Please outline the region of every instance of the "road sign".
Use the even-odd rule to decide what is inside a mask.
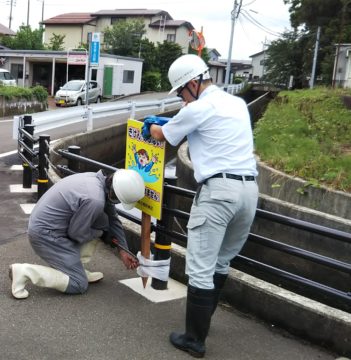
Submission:
[[[68,52],[68,56],[67,63],[70,65],[86,65],[87,55],[85,54],[73,54]]]
[[[100,33],[96,32],[94,32],[93,34],[92,32],[92,37],[90,47],[90,65],[93,66],[97,66],[99,65],[100,49]]]

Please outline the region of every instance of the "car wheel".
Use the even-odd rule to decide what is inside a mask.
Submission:
[[[83,99],[79,98],[77,100],[77,104],[76,102],[77,106],[81,106],[82,104],[82,100]]]
[[[101,98],[99,95],[96,100],[96,103],[100,103],[101,102]]]

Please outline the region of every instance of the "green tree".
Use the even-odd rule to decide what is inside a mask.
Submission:
[[[312,68],[312,64],[315,41],[315,34],[319,25],[321,28],[321,32],[316,75],[321,75],[323,84],[330,85],[332,79],[335,56],[335,44],[342,43],[349,43],[351,36],[351,0],[284,0],[284,3],[290,6],[289,8],[291,24],[295,29],[302,28],[306,36],[310,35],[305,43],[305,51],[302,56],[305,64],[309,63],[310,68]]]
[[[110,53],[119,55],[124,56],[138,56],[138,51],[142,37],[146,32],[144,22],[138,19],[129,21],[121,20],[113,24],[113,26],[109,27],[104,30],[104,41],[106,49]]]
[[[9,49],[32,50],[43,50],[44,46],[42,42],[43,31],[39,29],[32,30],[30,26],[21,25],[15,36],[11,37],[2,37],[1,41],[2,45],[11,48]]]
[[[170,66],[176,59],[182,55],[182,48],[176,43],[165,41],[162,43],[157,43],[156,54],[155,66],[161,74],[161,90],[164,91],[168,90],[171,88],[170,84],[168,80],[168,71]]]
[[[47,46],[47,49],[50,50],[56,51],[60,51],[64,50],[64,46],[63,46],[66,35],[62,35],[53,33],[53,35],[50,39],[49,42],[49,46]]]
[[[298,88],[304,87],[306,84],[306,80],[310,73],[309,67],[305,64],[304,59],[305,46],[308,40],[304,33],[296,31],[292,31],[290,32],[285,32],[280,39],[273,41],[266,52],[265,65],[265,70],[266,72],[264,78],[267,81],[277,85],[288,85],[290,76],[294,76],[294,86]]]
[[[207,64],[209,60],[210,60],[208,52],[208,48],[206,47],[205,46],[202,50],[201,55],[201,57]],[[189,54],[193,54],[198,55],[198,51],[193,49],[189,46],[188,51]]]
[[[143,70],[144,72],[149,71],[154,71],[155,69],[156,55],[156,45],[147,39],[142,39],[140,42],[133,51],[133,53],[137,53],[137,56],[143,59]]]

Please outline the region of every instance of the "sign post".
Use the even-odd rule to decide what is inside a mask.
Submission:
[[[145,185],[145,196],[137,203],[136,208],[142,211],[141,247],[141,254],[145,259],[150,259],[150,241],[151,217],[161,220],[162,208],[163,189],[165,154],[165,142],[158,141],[152,138],[147,140],[142,137],[141,130],[143,122],[129,119],[127,123],[127,131],[126,152],[125,165],[126,169],[131,169],[137,171],[143,178]],[[142,278],[144,289],[148,278]]]

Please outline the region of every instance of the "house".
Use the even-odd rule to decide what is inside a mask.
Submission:
[[[208,51],[209,60],[212,61],[218,61],[218,60],[221,55],[215,48],[208,48],[207,53]]]
[[[88,32],[96,32],[96,17],[89,13],[66,13],[54,17],[44,21],[43,23],[45,26],[44,39],[44,43],[50,44],[49,43],[54,34],[58,35],[65,36],[64,41],[64,50],[75,49],[80,48],[84,44],[88,44]]]
[[[336,44],[336,51],[334,63],[333,74],[332,81],[334,86],[346,88],[351,88],[351,43],[345,43],[343,44]]]
[[[28,87],[37,85],[41,85],[47,89],[50,95],[54,95],[60,86],[64,85],[67,80],[78,79],[85,79],[86,69],[86,52],[26,50],[18,50],[0,49],[0,67],[3,62],[3,67],[10,71],[12,75],[16,78],[18,85]],[[101,53],[98,66],[90,67],[91,79],[97,80],[103,89],[103,96],[108,96],[135,94],[140,92],[143,60],[138,58],[126,57]],[[75,60],[80,59],[79,63]]]
[[[251,60],[252,70],[252,80],[257,81],[261,79],[265,73],[266,71],[265,67],[266,51],[264,50],[250,56]]]
[[[144,21],[146,34],[143,36],[153,43],[162,42],[166,40],[170,42],[175,42],[181,46],[183,53],[188,53],[188,42],[189,32],[195,28],[188,22],[184,20],[174,20],[169,13],[163,10],[137,9],[117,9],[115,10],[101,10],[95,13],[69,13],[59,15],[44,21],[45,29],[44,42],[49,43],[50,39],[54,34],[65,35],[64,44],[65,49],[79,48],[83,44],[87,43],[87,37],[89,32],[97,32],[101,33],[101,41],[103,45],[103,36],[104,30],[119,21],[142,19]]]
[[[225,75],[225,71],[226,65],[218,61],[210,60],[208,61],[209,73],[210,75],[214,84],[221,85],[225,84],[224,83]]]
[[[6,35],[7,36],[12,36],[16,35],[16,33],[10,29],[5,26],[1,24],[0,25],[0,36]]]
[[[252,68],[251,61],[247,60],[231,60],[230,69],[229,83],[233,83],[235,77],[245,78],[249,80],[252,78]],[[227,59],[218,59],[219,63],[223,65],[225,69],[224,70],[224,75],[225,75],[227,64]],[[224,84],[224,79],[223,82]]]

